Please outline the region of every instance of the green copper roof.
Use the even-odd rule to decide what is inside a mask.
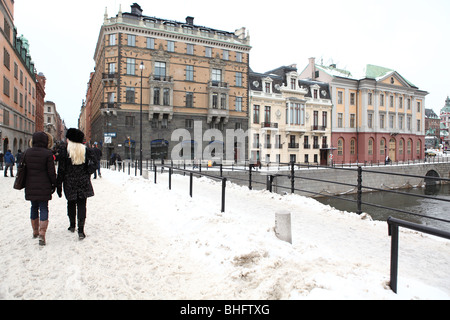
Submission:
[[[366,67],[366,78],[377,79],[379,79],[384,77],[391,73],[392,73],[397,71],[387,68],[368,64]],[[401,77],[410,85],[413,87],[417,87],[415,85],[403,77],[404,76],[398,75]]]

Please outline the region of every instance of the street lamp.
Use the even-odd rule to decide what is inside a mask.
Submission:
[[[144,64],[145,63],[141,62],[140,67],[141,73],[140,78],[141,76],[141,81],[140,100],[140,157],[139,162],[140,174],[142,177],[142,155],[143,151],[142,140],[142,100],[143,80],[143,71],[145,68]]]

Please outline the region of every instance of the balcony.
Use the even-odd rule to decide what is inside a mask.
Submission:
[[[116,109],[118,108],[118,104],[115,102],[103,102],[105,103],[101,103],[101,109]]]
[[[274,129],[278,130],[278,123],[270,122],[262,122],[261,125],[261,129],[266,130],[270,130]]]
[[[211,88],[213,87],[218,88],[229,88],[229,86],[227,82],[217,81],[209,81],[208,83],[208,87]]]
[[[304,149],[310,149],[311,147],[311,145],[309,144],[305,144],[303,145]]]
[[[325,132],[326,130],[326,126],[312,125],[311,130],[314,131],[320,131]]]
[[[299,147],[299,143],[289,143],[288,146],[288,148],[294,149],[298,149]]]
[[[313,149],[320,149],[320,145],[318,144],[313,144]]]
[[[273,148],[271,147],[273,146],[269,143],[270,144],[266,143],[264,146],[264,148],[269,149]]]
[[[117,73],[103,73],[102,76],[102,80],[104,84],[117,85],[119,74]]]

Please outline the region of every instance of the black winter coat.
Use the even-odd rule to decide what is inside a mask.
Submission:
[[[24,162],[26,166],[25,200],[33,201],[47,201],[52,199],[52,193],[54,192],[56,185],[56,174],[53,154],[52,151],[47,148],[48,142],[48,136],[43,132],[37,132],[33,134],[32,143],[32,147],[25,152],[24,157]]]
[[[72,201],[79,199],[86,198],[94,196],[94,191],[91,183],[90,176],[87,169],[88,158],[94,157],[91,151],[87,147],[86,150],[85,163],[78,165],[73,165],[66,149],[62,149],[59,160],[58,165],[57,187],[59,188],[63,187],[65,196],[67,200]]]

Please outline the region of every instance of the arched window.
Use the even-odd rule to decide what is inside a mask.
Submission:
[[[421,146],[421,142],[419,139],[417,142],[416,150],[416,154],[419,156],[420,156]]]
[[[402,139],[400,139],[399,144],[399,155],[403,155],[404,151],[404,140]]]
[[[410,138],[407,143],[407,154],[410,155],[411,153],[412,144],[412,140]]]
[[[338,155],[343,155],[343,150],[344,142],[342,138],[341,137],[338,141]]]
[[[370,138],[368,142],[368,155],[373,155],[373,150],[374,142],[373,138]]]
[[[385,154],[385,150],[386,142],[384,138],[383,137],[380,141],[380,155],[384,155]]]

